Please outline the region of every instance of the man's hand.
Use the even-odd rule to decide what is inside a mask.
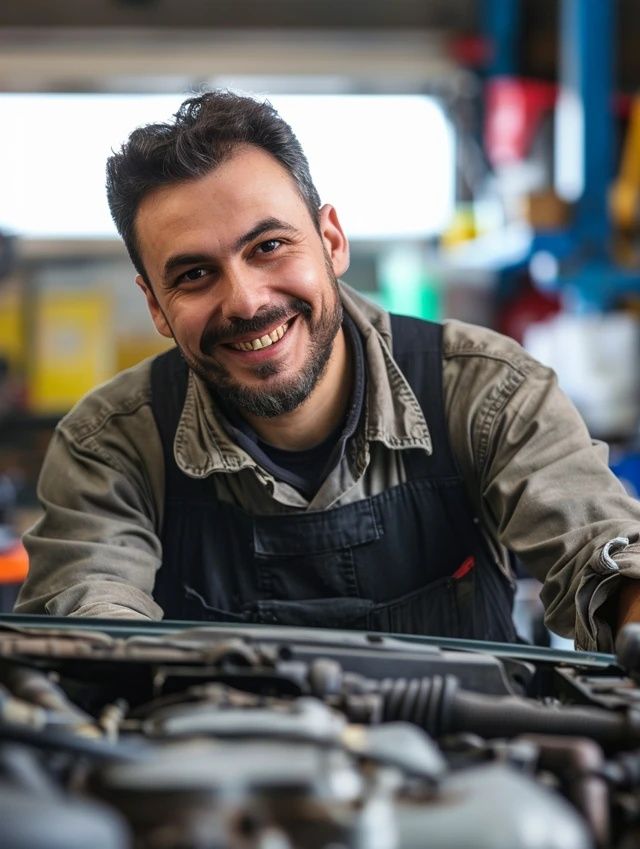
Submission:
[[[619,632],[624,625],[633,622],[640,622],[640,580],[626,579],[623,578],[619,595],[618,608],[617,631]]]

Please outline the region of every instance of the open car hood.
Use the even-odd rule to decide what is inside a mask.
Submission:
[[[0,842],[3,847],[85,849],[374,849],[484,849],[580,849],[639,846],[640,812],[640,626],[625,628],[617,656],[447,639],[284,627],[50,618],[0,615]]]

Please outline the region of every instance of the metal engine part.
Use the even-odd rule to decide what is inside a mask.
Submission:
[[[132,636],[76,628],[4,628],[0,622],[0,846],[4,849],[323,849],[583,849],[629,849],[640,844],[640,689],[613,657],[565,655],[496,645],[494,655],[472,658],[488,649],[476,644],[451,648],[376,637],[380,661],[367,635],[313,636],[309,632],[207,629],[168,634],[149,628]],[[626,649],[635,676],[635,652]],[[389,677],[395,661],[400,676]]]

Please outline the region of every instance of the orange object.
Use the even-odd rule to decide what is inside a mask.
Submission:
[[[611,189],[609,200],[612,214],[615,222],[621,229],[627,230],[637,226],[639,217],[640,203],[640,96],[635,96],[632,101],[629,117],[628,127],[623,146],[620,168],[618,176]]]
[[[17,541],[14,545],[0,552],[0,584],[10,584],[23,582],[26,577],[28,570],[28,554],[21,542]]]

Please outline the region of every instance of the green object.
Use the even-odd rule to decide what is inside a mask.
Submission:
[[[417,245],[403,245],[393,247],[386,251],[380,262],[380,285],[383,305],[391,312],[439,321],[442,316],[442,298],[440,280],[429,271],[426,253],[422,247]]]

